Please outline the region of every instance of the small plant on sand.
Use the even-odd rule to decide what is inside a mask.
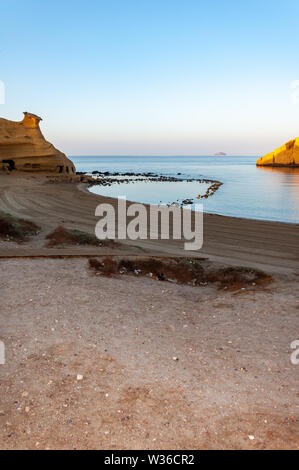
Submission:
[[[41,229],[37,225],[30,221],[24,219],[20,219],[11,215],[7,213],[0,212],[0,237],[5,240],[12,241],[21,242],[28,241],[29,237],[37,235]]]
[[[47,241],[48,239],[47,247],[61,246],[70,245],[83,245],[98,246],[96,247],[103,246],[114,247],[118,244],[112,240],[106,240],[100,241],[96,236],[79,230],[73,229],[67,229],[61,226],[59,226],[52,232],[46,236]]]

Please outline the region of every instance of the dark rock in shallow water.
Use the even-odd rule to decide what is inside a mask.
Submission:
[[[193,204],[193,199],[189,198],[182,201],[183,206],[184,205],[189,205]]]

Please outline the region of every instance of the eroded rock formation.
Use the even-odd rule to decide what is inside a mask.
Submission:
[[[295,138],[284,145],[278,148],[272,152],[260,158],[256,162],[257,166],[283,166],[294,167],[299,166],[299,138]]]
[[[0,170],[8,172],[16,170],[19,171],[68,174],[72,175],[76,173],[74,164],[63,153],[58,150],[50,143],[46,141],[40,129],[39,124],[42,118],[30,113],[24,112],[24,118],[21,122],[16,122],[0,118]]]

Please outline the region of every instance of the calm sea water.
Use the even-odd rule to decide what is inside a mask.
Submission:
[[[198,157],[127,157],[84,156],[80,157],[71,157],[75,164],[78,171],[90,172],[96,170],[114,172],[151,172],[168,176],[216,179],[224,183],[214,195],[206,200],[200,200],[206,212],[237,217],[299,223],[299,168],[294,169],[286,168],[262,168],[255,165],[257,157],[202,156]],[[117,184],[107,187],[95,186],[91,190],[99,194],[115,197],[124,195],[131,201],[150,203],[170,203],[179,199],[191,197],[195,198],[200,193],[204,192],[199,183],[150,183]]]

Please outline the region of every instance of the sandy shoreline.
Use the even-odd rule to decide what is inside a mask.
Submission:
[[[299,449],[299,366],[291,363],[291,342],[297,339],[299,303],[298,275],[299,271],[298,225],[238,219],[208,214],[204,215],[204,245],[202,251],[193,253],[216,266],[244,265],[262,268],[275,279],[270,284],[234,290],[221,290],[214,284],[197,287],[163,282],[141,276],[118,275],[109,277],[98,275],[90,269],[86,258],[109,254],[120,256],[186,256],[180,241],[126,241],[118,248],[83,247],[45,248],[45,235],[60,225],[93,233],[96,221],[94,210],[99,201],[117,201],[90,194],[83,185],[78,189],[75,183],[51,183],[44,178],[0,177],[0,210],[31,219],[41,227],[42,232],[28,243],[0,242],[1,285],[0,336],[6,347],[6,364],[0,366],[0,449]]]
[[[257,267],[279,273],[284,273],[292,275],[298,273],[299,265],[299,250],[298,241],[299,225],[237,218],[204,213],[204,244],[201,250],[192,254],[207,256],[214,261],[226,264],[241,265]],[[93,233],[97,219],[94,214],[96,206],[101,202],[110,202],[115,208],[117,203],[115,199],[98,196],[90,193],[84,184],[79,185],[68,183],[52,184],[44,178],[29,177],[1,176],[0,181],[0,210],[22,217],[26,217],[39,224],[45,233],[60,225],[70,228],[74,228]],[[172,240],[139,240],[133,242],[124,240],[124,249],[133,245],[137,245],[151,255],[157,254],[186,255],[182,241]],[[0,249],[0,256],[13,255],[14,250]],[[37,243],[31,249],[38,250],[42,254],[44,248]],[[21,247],[28,254],[29,247]],[[131,254],[133,248],[128,248]]]

